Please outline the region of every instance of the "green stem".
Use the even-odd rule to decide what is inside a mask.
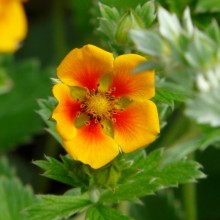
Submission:
[[[190,183],[183,185],[183,201],[185,210],[186,220],[197,220],[197,210],[196,193],[196,184],[194,183]],[[192,159],[194,158],[194,154],[191,154],[190,157]]]
[[[55,49],[56,59],[60,60],[65,54],[67,50],[66,39],[65,32],[64,13],[65,0],[64,1],[60,0],[54,0],[53,7],[53,11],[54,35],[54,39]]]

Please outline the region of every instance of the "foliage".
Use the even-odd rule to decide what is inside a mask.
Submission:
[[[90,2],[84,1],[77,2],[73,0],[44,2],[30,0],[26,5],[29,18],[29,35],[15,54],[0,54],[0,154],[0,218],[7,220],[50,220],[77,219],[82,214],[87,220],[124,219],[171,219],[189,219],[219,219],[219,168],[218,164],[220,140],[220,109],[219,105],[220,83],[220,5],[218,0],[201,0],[195,1],[187,0],[173,1],[167,0],[149,1],[141,0],[115,1],[103,0]],[[155,69],[155,83],[156,93],[153,99],[157,106],[160,119],[161,132],[156,141],[149,146],[128,154],[121,154],[110,163],[99,169],[93,169],[89,166],[73,160],[68,154],[64,156],[61,139],[56,130],[56,125],[51,116],[57,102],[50,94],[56,71],[56,67],[66,53],[74,47],[80,47],[85,43],[92,43],[93,41],[117,55],[128,53],[135,53],[147,57],[146,61],[133,70],[133,75],[140,71]],[[42,179],[38,173],[37,166],[43,170]],[[49,142],[51,134],[56,145]],[[198,217],[195,216],[197,203]],[[38,16],[40,9],[42,13]]]
[[[0,205],[1,203],[0,208],[1,216],[3,216],[5,220],[12,220],[14,219],[23,220],[27,219],[24,213],[24,209],[28,206],[33,203],[33,192],[30,186],[23,186],[20,180],[16,177],[14,173],[9,166],[7,161],[6,158],[0,158]]]
[[[10,79],[12,85],[11,87],[11,91],[3,94],[0,97],[1,108],[0,117],[1,130],[0,147],[0,152],[1,152],[10,148],[15,147],[15,145],[23,143],[32,137],[31,136],[41,131],[43,127],[42,122],[36,116],[37,103],[36,100],[40,97],[45,97],[49,93],[50,87],[50,82],[49,78],[52,74],[52,70],[48,69],[41,72],[39,63],[35,60],[29,60],[19,63],[14,62],[9,60],[9,61],[3,63],[3,67],[5,71]]]
[[[43,196],[39,196],[38,198],[38,202],[32,206],[27,210],[28,214],[27,215],[28,219],[38,220],[42,219],[43,220],[51,220],[66,219],[75,213],[79,211],[81,211],[85,208],[90,204],[90,202],[87,197],[81,196],[61,196],[49,195],[45,195]]]
[[[140,51],[152,56],[152,58],[157,59],[165,68],[164,74],[173,81],[177,83],[184,88],[186,87],[193,94],[191,98],[186,101],[187,107],[186,114],[197,120],[198,123],[206,123],[212,126],[219,126],[219,113],[217,96],[219,83],[219,57],[218,55],[219,47],[211,37],[194,27],[191,20],[189,9],[185,10],[182,21],[182,25],[176,15],[170,13],[163,8],[159,8],[158,14],[159,32],[153,31],[153,32],[146,30],[131,30],[131,36]],[[204,106],[209,106],[208,113],[203,107]],[[218,31],[216,26],[214,31]],[[197,91],[192,90],[196,87]],[[176,72],[178,72],[178,79],[176,73]]]

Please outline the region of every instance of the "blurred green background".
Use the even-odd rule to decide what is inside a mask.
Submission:
[[[30,0],[24,4],[29,23],[28,34],[20,50],[18,50],[13,58],[7,58],[2,62],[6,68],[13,83],[12,90],[8,93],[4,94],[0,96],[0,128],[1,132],[0,137],[0,153],[8,158],[11,166],[15,169],[17,174],[21,179],[23,183],[31,185],[36,193],[50,193],[59,194],[64,192],[68,188],[64,185],[40,176],[41,171],[30,162],[33,160],[42,159],[45,155],[57,157],[65,152],[44,129],[45,126],[42,120],[36,112],[38,108],[37,99],[42,98],[46,98],[52,95],[51,90],[52,86],[51,77],[56,77],[56,67],[66,54],[72,49],[76,47],[80,47],[88,43],[102,46],[102,35],[97,30],[99,23],[98,17],[99,13],[96,1],[82,0],[78,1],[74,0]],[[196,159],[204,166],[204,172],[208,175],[207,179],[200,180],[197,187],[198,220],[220,220],[220,152],[218,148],[210,147],[204,151],[196,153]],[[143,220],[175,220],[182,219],[182,208],[180,202],[182,195],[182,187],[178,189],[163,191],[143,199],[143,205],[132,205],[130,210],[134,219]],[[219,1],[193,0],[185,0],[177,1],[165,0],[155,1],[171,11],[181,15],[186,6],[190,7],[194,23],[202,29],[206,29],[214,17],[220,23],[220,5]],[[135,7],[139,4],[147,2],[143,0],[128,0],[124,1],[114,0],[102,0],[101,2],[110,6],[113,6],[123,11],[130,7]]]

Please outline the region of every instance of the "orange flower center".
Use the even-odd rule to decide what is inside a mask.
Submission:
[[[88,92],[84,101],[82,102],[81,107],[83,112],[87,114],[90,118],[95,120],[97,122],[103,120],[103,119],[114,120],[113,118],[113,114],[115,114],[117,109],[118,108],[116,108],[119,101],[119,100],[110,94],[110,92],[104,92],[104,93],[92,90],[93,91]]]

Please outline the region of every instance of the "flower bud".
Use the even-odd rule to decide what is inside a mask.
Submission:
[[[103,186],[109,188],[115,188],[116,185],[121,175],[121,170],[119,166],[118,166],[116,162],[113,162],[110,166],[106,167],[98,172],[96,173],[94,173],[94,180],[96,184],[103,187]]]
[[[144,27],[144,25],[140,17],[136,14],[134,10],[130,9],[128,11],[124,13],[124,14],[119,21],[116,27],[115,38],[118,43],[125,44],[129,43],[129,41],[128,34],[129,30],[134,29],[143,29]]]

